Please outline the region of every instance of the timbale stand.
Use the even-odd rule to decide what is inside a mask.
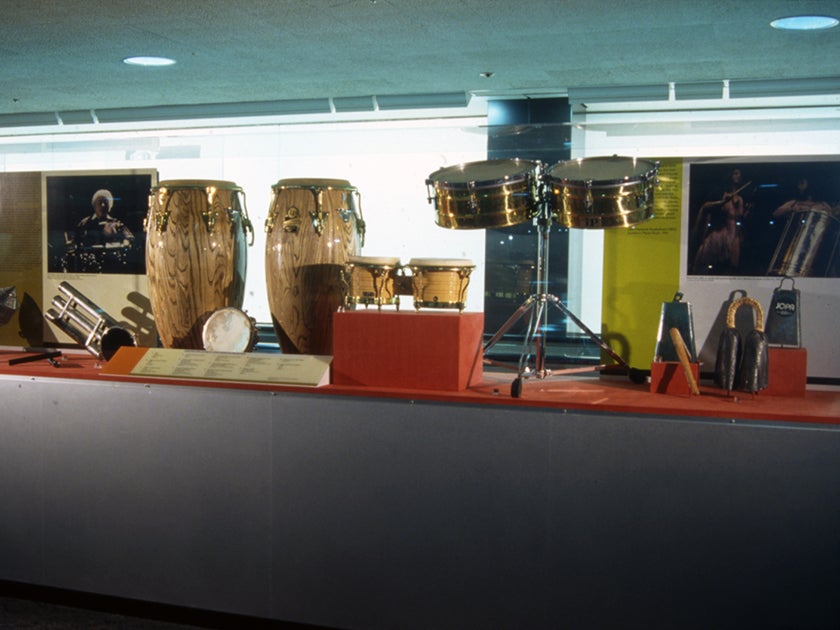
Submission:
[[[511,396],[517,398],[521,396],[524,378],[545,378],[552,375],[552,371],[545,367],[548,317],[550,306],[555,307],[573,322],[605,352],[622,367],[626,369],[631,379],[635,381],[641,376],[577,317],[568,308],[557,296],[548,293],[549,230],[551,218],[548,212],[547,204],[541,201],[536,220],[538,229],[537,280],[538,293],[531,294],[523,303],[485,344],[483,349],[485,354],[523,317],[528,317],[528,323],[517,368],[518,375],[511,385]],[[605,366],[592,366],[588,367],[556,371],[556,374],[599,370]],[[485,357],[485,362],[500,363],[495,361],[488,361]],[[532,356],[534,366],[531,368]]]

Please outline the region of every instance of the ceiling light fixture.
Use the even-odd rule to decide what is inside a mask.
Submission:
[[[156,56],[133,56],[131,57],[127,57],[123,59],[123,63],[130,65],[134,65],[148,67],[156,67],[167,66],[175,64],[175,60],[169,58]]]
[[[837,26],[840,22],[837,18],[829,16],[811,15],[801,15],[799,16],[792,16],[775,19],[769,24],[774,28],[784,30],[819,30],[831,28]]]

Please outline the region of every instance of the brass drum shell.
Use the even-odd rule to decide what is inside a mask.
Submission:
[[[545,177],[552,218],[555,223],[568,228],[599,229],[629,227],[653,217],[654,188],[657,182],[658,165],[654,162],[630,157],[612,156],[608,157],[595,157],[557,163],[549,168]]]

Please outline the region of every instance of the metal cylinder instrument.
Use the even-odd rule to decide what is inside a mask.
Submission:
[[[67,282],[61,282],[58,288],[60,293],[53,298],[51,307],[44,313],[47,318],[100,360],[109,360],[121,346],[136,346],[135,336],[104,311]]]

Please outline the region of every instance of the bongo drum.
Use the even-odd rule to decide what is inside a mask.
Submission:
[[[436,223],[441,227],[464,229],[501,227],[515,225],[531,219],[537,212],[539,181],[538,173],[539,163],[516,159],[501,159],[469,163],[443,168],[431,174],[426,181],[430,202],[434,201],[436,208]]]
[[[467,288],[469,284],[470,275],[474,267],[472,261],[464,259],[450,259],[412,258],[408,265],[412,272],[412,282],[415,310],[425,307],[432,308],[455,308],[462,312],[466,305]]]
[[[202,336],[204,349],[208,351],[239,353],[250,352],[255,348],[258,338],[256,321],[248,316],[244,311],[234,307],[226,307],[216,311],[208,317],[203,327]]]
[[[612,156],[608,157],[597,157],[561,162],[549,168],[545,176],[552,218],[559,225],[571,228],[595,229],[632,226],[648,219],[653,215],[654,186],[657,182],[658,163],[629,157]]]
[[[164,348],[203,349],[202,331],[208,317],[218,309],[229,306],[242,307],[247,265],[246,232],[252,230],[244,203],[244,193],[236,184],[226,181],[202,180],[167,180],[151,188],[149,211],[146,222],[146,267],[151,305],[158,334]]]
[[[272,186],[272,198],[266,224],[265,267],[268,299],[273,323],[282,351],[286,353],[332,355],[333,314],[341,307],[344,296],[341,275],[350,256],[358,255],[363,244],[364,228],[357,189],[347,181],[335,179],[283,179]]]
[[[366,306],[373,304],[380,308],[383,305],[394,304],[399,307],[399,296],[396,291],[395,282],[400,266],[400,258],[380,257],[350,256],[343,272],[343,276],[346,289],[344,304],[347,309],[362,303]]]

